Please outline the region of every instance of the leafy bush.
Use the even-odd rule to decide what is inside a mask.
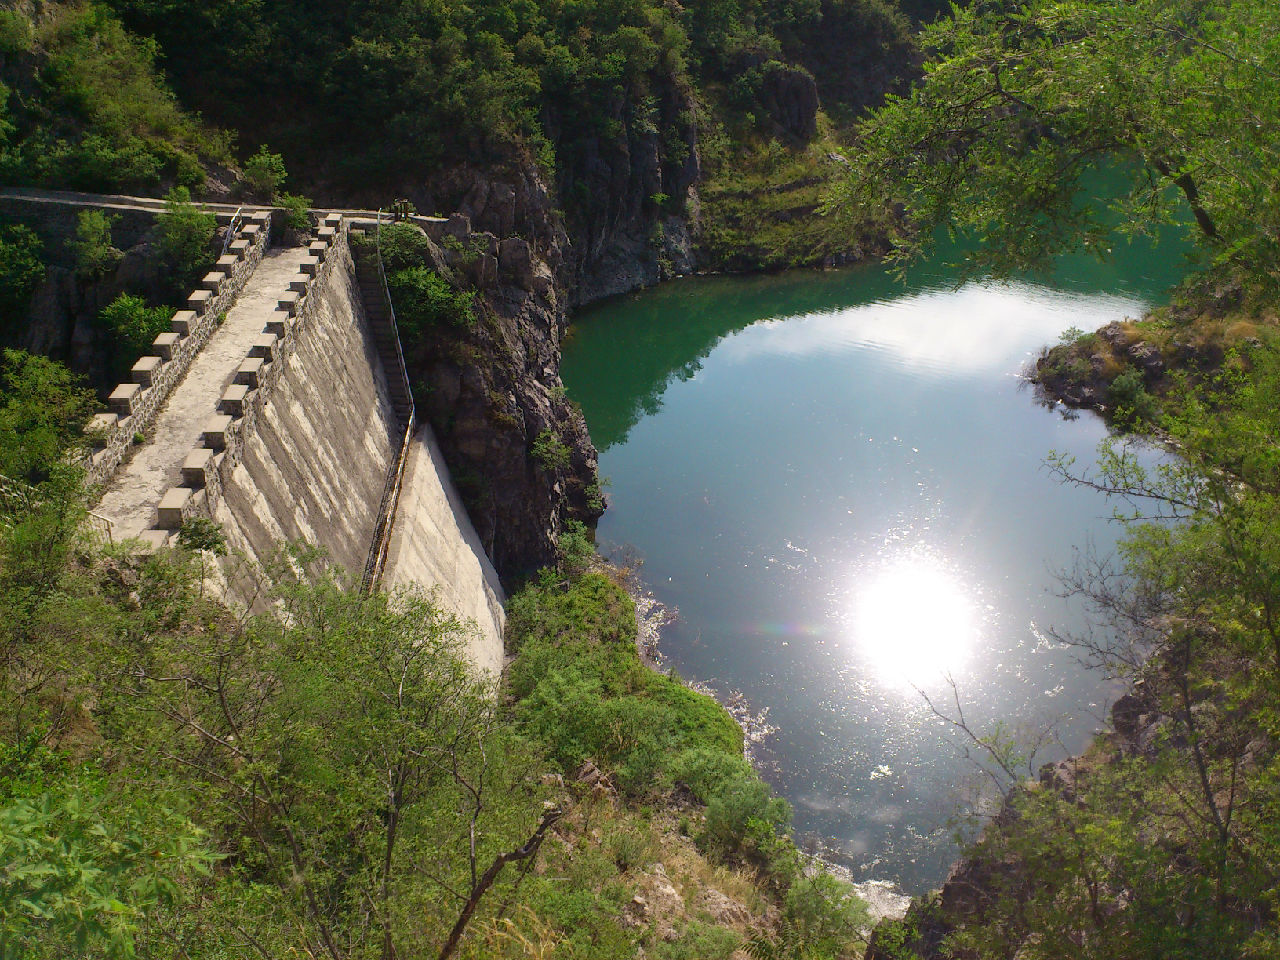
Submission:
[[[284,193],[275,196],[274,203],[284,209],[284,221],[287,229],[301,233],[310,231],[313,224],[310,211],[312,204],[311,198],[299,195]]]
[[[118,217],[99,210],[86,210],[79,213],[77,219],[76,236],[67,243],[76,260],[78,272],[87,277],[99,277],[114,269],[124,255],[112,245],[111,228]]]
[[[184,521],[179,531],[178,542],[185,549],[199,551],[208,551],[220,556],[227,555],[226,537],[219,523],[207,517],[196,516]]]
[[[199,208],[191,202],[190,191],[184,187],[175,187],[166,195],[165,212],[159,219],[157,245],[164,264],[170,272],[170,286],[180,294],[212,263],[211,241],[217,228],[217,219],[213,213]]]
[[[412,267],[423,267],[429,258],[430,242],[423,232],[412,224],[396,222],[383,227],[378,241],[385,269],[389,274]]]
[[[822,870],[797,877],[788,889],[784,901],[784,919],[796,928],[806,948],[806,958],[834,958],[847,955],[847,949],[860,938],[861,931],[871,925],[866,904],[857,895],[850,884],[839,880],[827,871]]]
[[[507,614],[507,638],[512,650],[519,650],[526,641],[553,644],[584,637],[601,644],[623,646],[635,643],[637,632],[634,604],[624,589],[603,573],[588,573],[574,580],[571,588],[566,589],[552,572],[546,570],[540,577],[510,598]]]
[[[571,451],[568,446],[550,430],[545,430],[537,435],[531,446],[530,452],[534,460],[544,469],[548,471],[563,470],[569,468]]]
[[[458,292],[441,276],[424,266],[412,266],[390,273],[387,279],[401,334],[411,341],[419,339],[428,328],[439,326],[469,327],[475,322],[472,294]]]
[[[129,364],[149,348],[157,335],[168,329],[173,313],[168,307],[149,307],[143,299],[127,294],[121,294],[101,312],[99,319],[102,324],[116,336],[121,356]]]
[[[30,19],[18,10],[0,10],[0,53],[9,54],[24,53],[30,51],[34,42],[34,31]]]
[[[586,572],[596,555],[595,547],[590,533],[584,524],[575,520],[568,520],[565,524],[556,545],[557,565],[561,572],[575,578]]]
[[[774,796],[766,783],[753,776],[728,781],[707,801],[705,842],[728,858],[753,860],[762,864],[770,863],[778,851],[780,832],[790,822],[791,813],[789,805],[783,800]]]
[[[35,233],[23,225],[0,226],[0,329],[11,329],[25,320],[28,303],[33,292],[45,277],[45,266],[41,258],[42,243]]]
[[[264,143],[259,148],[256,154],[246,162],[243,170],[246,187],[254,199],[264,200],[274,197],[288,178],[282,155],[270,152]]]
[[[55,467],[66,461],[66,453],[83,442],[85,421],[98,407],[94,393],[83,384],[83,379],[54,360],[12,349],[5,349],[0,367],[0,474],[30,484],[38,484],[49,478]]]
[[[48,4],[32,39],[29,26],[9,10],[5,12],[2,44],[35,52],[14,65],[21,71],[24,109],[7,116],[12,125],[5,150],[0,151],[0,175],[10,182],[35,183],[92,190],[155,190],[166,182],[198,187],[205,180],[201,157],[217,162],[229,159],[228,138],[200,125],[180,109],[154,66],[158,51],[155,42],[130,35],[103,4]]]
[[[742,730],[715,701],[643,666],[637,651],[634,604],[624,590],[603,573],[591,572],[564,581],[552,571],[547,571],[510,600],[508,611],[508,642],[520,652],[508,671],[510,691],[516,697],[515,718],[523,731],[542,745],[552,759],[569,771],[589,758],[615,775],[621,789],[637,796],[659,788],[670,779],[667,768],[673,758],[695,747],[742,757]]]
[[[1114,379],[1108,389],[1107,395],[1113,421],[1119,425],[1131,428],[1141,423],[1152,423],[1157,415],[1158,407],[1156,399],[1146,390],[1142,374],[1134,368],[1130,368]]]

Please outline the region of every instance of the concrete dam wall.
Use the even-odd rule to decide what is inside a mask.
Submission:
[[[134,383],[121,385],[103,428],[109,442],[92,463],[108,479],[97,511],[111,521],[115,537],[137,537],[155,546],[170,542],[188,518],[207,515],[220,523],[232,550],[256,562],[273,557],[283,541],[302,539],[321,547],[358,582],[378,544],[386,551],[381,583],[388,589],[417,585],[434,593],[442,606],[477,628],[467,644],[470,658],[482,670],[500,672],[503,654],[503,591],[457,494],[429,427],[417,428],[404,451],[404,474],[398,472],[406,430],[385,366],[398,362],[398,352],[388,356],[386,329],[371,329],[360,285],[344,218],[335,214],[324,219],[309,246],[267,247],[268,220],[260,217],[247,229],[265,251],[220,279],[210,274],[208,288],[175,318],[174,330],[157,338],[156,356],[139,360]],[[256,588],[255,580],[229,561],[227,589],[232,599],[251,604]],[[145,431],[146,439],[116,468],[117,439]],[[392,477],[401,477],[389,538],[382,532]],[[166,394],[159,403],[144,402],[163,383]]]

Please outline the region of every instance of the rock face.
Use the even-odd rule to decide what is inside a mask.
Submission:
[[[696,231],[700,209],[695,186],[702,172],[691,91],[669,89],[656,96],[653,116],[637,117],[623,100],[611,105],[610,121],[624,134],[615,139],[580,134],[578,117],[548,118],[549,132],[558,143],[558,181],[553,188],[529,158],[515,158],[487,167],[463,164],[433,174],[428,182],[404,188],[420,212],[441,214],[456,211],[467,218],[471,229],[502,237],[525,237],[562,287],[563,307],[573,307],[649,285],[694,268],[692,232]]]
[[[561,247],[478,229],[488,224],[511,227],[524,212],[508,202],[530,186],[526,183],[491,184],[476,195],[489,198],[447,221],[431,254],[435,264],[475,287],[477,323],[469,329],[452,328],[429,331],[405,357],[420,411],[431,423],[482,544],[500,575],[508,582],[554,560],[556,542],[567,519],[592,523],[601,511],[596,476],[597,457],[580,411],[566,399],[559,371],[561,341],[566,329],[566,298],[556,270],[564,271]]]

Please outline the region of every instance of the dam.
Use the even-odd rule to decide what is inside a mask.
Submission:
[[[220,524],[234,560],[222,564],[227,598],[249,607],[256,601],[256,574],[285,542],[302,540],[316,546],[363,587],[421,588],[434,594],[441,607],[476,626],[468,642],[469,659],[480,670],[497,674],[503,663],[504,591],[463,506],[429,425],[416,421],[390,303],[373,243],[359,256],[351,239],[376,232],[379,223],[366,214],[322,213],[304,244],[274,244],[281,234],[271,210],[218,210],[227,230],[224,254],[121,384],[110,393],[108,410],[92,422],[96,445],[87,465],[89,481],[103,491],[94,513],[110,522],[112,540],[134,539],[150,550],[174,543],[184,522],[204,516]],[[5,209],[42,203],[44,217],[55,200],[5,192]],[[146,215],[159,201],[114,198],[110,207]],[[98,204],[82,199],[65,201],[68,210]]]

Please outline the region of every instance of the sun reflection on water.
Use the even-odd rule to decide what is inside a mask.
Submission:
[[[849,617],[853,644],[858,655],[882,683],[901,687],[929,685],[942,677],[957,674],[973,655],[979,633],[979,615],[976,603],[960,577],[942,559],[924,551],[913,551],[893,557],[860,576],[855,588]]]

